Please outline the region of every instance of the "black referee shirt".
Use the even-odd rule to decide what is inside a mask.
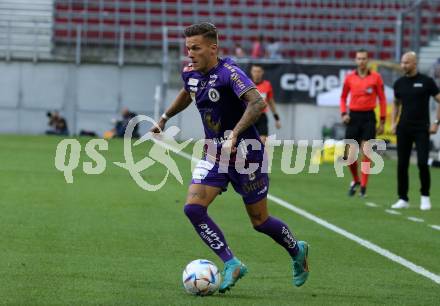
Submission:
[[[402,103],[400,119],[398,124],[419,125],[430,125],[430,117],[429,102],[431,96],[435,96],[440,92],[435,82],[432,78],[422,74],[418,73],[414,76],[410,77],[404,76],[395,81],[394,86],[393,84],[395,98],[399,99]]]

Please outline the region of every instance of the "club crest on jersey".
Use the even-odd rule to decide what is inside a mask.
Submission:
[[[220,99],[220,95],[218,91],[214,88],[210,88],[208,92],[208,96],[209,98],[212,102],[216,102]]]
[[[188,85],[192,86],[196,86],[198,84],[199,80],[194,78],[189,78],[188,83]]]
[[[371,87],[369,87],[365,90],[367,94],[372,94],[373,92],[373,88]]]

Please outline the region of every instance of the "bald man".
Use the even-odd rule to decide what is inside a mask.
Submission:
[[[402,56],[401,65],[404,75],[394,83],[394,94],[395,96],[392,115],[392,128],[397,137],[398,171],[397,169],[398,183],[398,192],[399,200],[391,207],[395,209],[407,208],[410,206],[408,195],[409,181],[408,172],[409,162],[413,145],[415,142],[417,154],[417,162],[421,186],[420,191],[421,195],[420,210],[431,210],[431,204],[429,196],[430,184],[430,173],[428,163],[430,140],[430,134],[437,133],[440,122],[440,107],[437,107],[436,118],[435,122],[431,126],[430,121],[429,103],[431,95],[440,104],[440,93],[435,81],[431,78],[418,72],[417,67],[417,55],[413,52],[407,52]]]

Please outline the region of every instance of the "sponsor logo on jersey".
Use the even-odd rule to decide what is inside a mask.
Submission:
[[[421,83],[414,83],[413,87],[418,87],[419,88],[423,87],[423,84]]]
[[[234,72],[236,71],[233,66],[227,63],[224,63],[224,67],[226,67],[229,71]]]
[[[246,193],[255,192],[259,192],[256,190],[264,190],[262,193],[265,192],[264,188],[265,187],[267,187],[266,184],[265,178],[263,177],[261,178],[257,179],[259,180],[250,181],[247,183],[243,184],[243,191]]]
[[[225,137],[215,137],[217,138],[213,138],[212,141],[215,145],[219,145],[224,144],[227,140],[227,138]]]
[[[210,130],[216,133],[219,133],[221,129],[221,124],[220,120],[216,121],[212,116],[212,113],[210,112],[205,112],[203,116],[203,120],[205,124],[206,127]]]
[[[257,195],[260,195],[266,192],[268,188],[267,187],[266,185],[264,188],[257,193]]]
[[[231,74],[231,80],[237,85],[240,90],[241,90],[245,89],[245,85],[238,74],[235,72]]]
[[[210,75],[210,79],[208,83],[209,85],[213,86],[218,78],[218,75],[214,74],[212,75]]]
[[[189,78],[188,83],[188,85],[192,86],[196,86],[198,84],[199,80],[194,78]]]

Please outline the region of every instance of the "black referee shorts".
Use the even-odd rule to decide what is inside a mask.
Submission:
[[[373,139],[375,139],[376,135],[376,116],[374,111],[350,111],[349,116],[350,114],[350,122],[346,126],[346,132],[345,139],[353,139],[357,141],[360,146],[362,141],[367,141]]]
[[[260,136],[268,136],[268,119],[266,113],[262,113],[259,118],[255,124],[255,126]]]

